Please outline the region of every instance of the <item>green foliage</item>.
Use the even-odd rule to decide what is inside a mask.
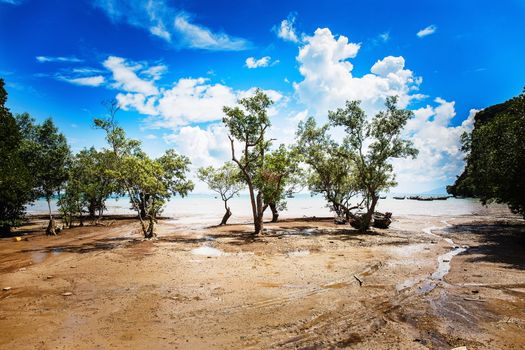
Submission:
[[[368,229],[381,191],[385,191],[396,185],[391,158],[415,157],[418,153],[411,143],[401,137],[402,130],[412,116],[412,112],[397,108],[397,97],[388,97],[386,101],[386,110],[379,112],[370,122],[358,101],[347,101],[344,108],[328,112],[329,124],[318,128],[314,119],[310,118],[300,124],[297,132],[298,148],[305,162],[311,169],[306,181],[312,193],[321,193],[338,216],[345,216],[347,220],[351,218],[357,219],[351,210],[359,208],[361,204],[351,207],[350,200],[360,193],[368,211],[359,221],[362,230]],[[343,127],[346,134],[341,144],[333,141],[328,134],[330,127]]]
[[[302,160],[310,167],[306,177],[306,183],[312,194],[321,194],[329,204],[330,208],[340,217],[350,217],[351,201],[356,195],[358,190],[354,172],[355,168],[351,153],[345,145],[339,145],[328,136],[329,125],[317,127],[314,117],[309,117],[306,121],[299,124],[297,135],[297,145],[298,153],[302,156]]]
[[[329,122],[334,126],[342,126],[347,133],[343,143],[349,150],[350,160],[354,162],[357,185],[366,201],[367,212],[362,221],[361,229],[365,230],[369,227],[372,216],[381,191],[385,191],[396,185],[391,159],[396,158],[417,157],[418,151],[413,146],[412,142],[402,138],[401,133],[408,120],[414,116],[411,111],[397,108],[397,97],[388,97],[385,104],[386,109],[375,115],[371,122],[368,121],[365,112],[361,109],[358,101],[347,102],[344,108],[340,108],[335,111],[329,111]]]
[[[238,102],[240,106],[232,107],[224,107],[223,110],[226,115],[223,119],[223,122],[228,129],[232,153],[232,159],[238,166],[248,187],[252,209],[255,231],[256,235],[262,230],[263,222],[262,220],[265,207],[269,203],[264,203],[264,190],[261,186],[261,182],[256,180],[264,167],[266,153],[271,145],[271,141],[265,139],[265,132],[270,125],[270,121],[266,111],[273,103],[270,98],[259,89],[257,89],[254,96],[241,99]],[[235,152],[235,140],[241,143],[242,157],[238,158]]]
[[[107,174],[115,183],[116,188],[129,196],[132,208],[137,211],[138,216],[144,236],[149,239],[155,236],[154,226],[157,218],[166,202],[171,196],[178,195],[184,196],[194,188],[193,183],[186,178],[190,163],[187,157],[179,155],[173,150],[169,150],[161,157],[157,159],[150,159],[140,148],[140,142],[126,137],[125,131],[115,123],[114,117],[118,108],[109,110],[109,115],[108,119],[95,119],[95,125],[106,132],[106,138],[111,148],[112,156],[112,164],[107,170]],[[116,106],[114,103],[109,106]]]
[[[401,133],[408,120],[414,116],[410,110],[397,109],[397,97],[388,97],[386,101],[386,110],[379,112],[370,123],[360,106],[358,101],[347,102],[345,108],[340,108],[333,112],[329,111],[329,120],[332,125],[345,127],[346,135],[344,142],[349,148],[357,170],[357,181],[367,197],[377,197],[380,191],[385,191],[396,185],[393,168],[389,160],[395,158],[416,157],[418,152],[413,146],[411,141],[406,140],[401,137]]]
[[[217,169],[211,166],[199,168],[197,174],[198,178],[207,184],[210,189],[220,195],[226,211],[221,222],[221,225],[225,225],[232,214],[227,202],[240,192],[245,186],[238,166],[231,162],[226,162],[223,166]]]
[[[60,196],[58,203],[66,225],[71,226],[74,218],[79,215],[82,225],[82,215],[87,211],[92,218],[98,214],[98,219],[100,219],[106,207],[105,202],[110,195],[118,189],[116,181],[110,175],[109,169],[113,166],[114,160],[114,154],[110,151],[98,151],[93,147],[81,151],[73,157],[69,164],[67,182],[63,192]]]
[[[453,186],[447,188],[448,192],[455,195],[470,196],[478,197],[484,205],[491,202],[506,203],[514,213],[519,213],[525,217],[525,144],[524,140],[525,130],[525,92],[504,104],[490,107],[476,115],[476,122],[475,127],[471,134],[466,134],[462,136],[463,150],[467,152],[465,170]]]
[[[59,193],[61,187],[67,179],[67,167],[71,157],[70,150],[64,135],[60,133],[50,118],[46,119],[43,123],[39,125],[26,113],[17,116],[17,120],[24,137],[24,141],[21,150],[35,180],[35,190],[38,196],[43,196],[49,202],[54,195]]]
[[[23,136],[16,120],[5,106],[7,99],[7,93],[4,87],[4,81],[0,78],[0,188],[0,231],[9,231],[11,227],[19,225],[25,212],[25,205],[33,199],[33,181],[30,170],[26,165],[24,156],[20,151],[23,141]]]
[[[197,174],[198,178],[202,181],[206,183],[211,190],[219,194],[226,205],[228,200],[232,198],[240,192],[244,188],[244,184],[242,181],[238,166],[231,162],[226,162],[221,168],[215,168],[211,166],[199,168]]]
[[[264,166],[258,174],[255,180],[256,186],[261,189],[264,199],[264,203],[275,205],[276,209],[280,211],[286,209],[286,199],[292,197],[294,193],[298,191],[301,180],[301,174],[299,166],[300,159],[296,150],[288,150],[283,144],[277,149],[272,151],[267,154],[265,159]]]
[[[87,210],[90,216],[93,217],[98,213],[100,219],[105,208],[105,202],[110,195],[118,190],[117,183],[111,178],[108,169],[111,169],[114,162],[114,154],[109,151],[97,151],[94,147],[80,151],[75,157],[73,171],[70,175],[70,180],[74,175],[74,180],[79,183],[83,199],[86,204]]]
[[[62,219],[67,227],[71,227],[76,216],[80,216],[80,224],[83,225],[82,215],[88,205],[88,202],[83,192],[83,184],[80,178],[81,174],[77,166],[74,166],[69,169],[67,184],[66,184],[63,192],[60,196],[58,202],[59,210],[62,215]]]

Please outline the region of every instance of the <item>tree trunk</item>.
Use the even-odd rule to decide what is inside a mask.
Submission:
[[[230,208],[226,206],[226,211],[224,215],[220,224],[222,227],[222,225],[226,225],[228,220],[231,216],[232,214]]]
[[[360,231],[363,232],[367,231],[370,227],[371,222],[375,209],[375,207],[378,201],[378,196],[374,195],[373,194],[372,197],[371,204],[367,212],[363,217],[362,219]]]
[[[145,237],[146,239],[150,239],[154,237],[156,237],[155,226],[155,220],[154,218],[150,216],[149,219],[149,221],[147,229],[145,233]]]
[[[92,219],[95,217],[96,213],[96,205],[94,201],[90,201],[90,202],[88,206],[89,217]]]
[[[150,195],[149,194],[139,193],[139,198],[140,214],[142,219],[145,219],[147,215],[146,210],[147,202],[149,201],[150,197]]]
[[[98,217],[97,218],[96,222],[97,224],[100,223],[103,213],[103,208],[102,205],[99,209]]]
[[[272,218],[273,219],[270,221],[274,223],[278,221],[279,213],[278,211],[275,203],[270,203],[269,206],[272,212]]]
[[[47,201],[49,213],[49,222],[46,231],[46,235],[56,235],[56,223],[52,215],[50,202],[50,198],[48,196]]]
[[[257,195],[256,200],[256,216],[254,222],[254,226],[255,230],[254,235],[259,235],[263,230],[263,217],[264,213],[263,204],[263,197],[261,192],[260,191]]]

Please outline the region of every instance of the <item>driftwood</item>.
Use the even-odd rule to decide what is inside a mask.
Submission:
[[[361,287],[363,283],[363,280],[362,280],[358,277],[355,275],[352,276],[358,281],[358,282]]]
[[[381,228],[384,229],[388,228],[392,221],[391,219],[392,215],[393,214],[389,212],[383,213],[376,212],[373,216],[373,226],[377,228]]]

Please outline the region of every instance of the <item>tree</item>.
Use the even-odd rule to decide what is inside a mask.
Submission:
[[[86,203],[88,213],[91,218],[97,217],[98,222],[101,218],[106,207],[105,203],[112,193],[118,190],[115,181],[109,176],[108,169],[111,169],[112,163],[114,158],[112,152],[106,150],[98,151],[94,147],[82,150],[75,156],[75,163],[76,169],[74,173],[76,178],[80,185],[80,189],[83,197]]]
[[[21,151],[35,180],[35,191],[37,195],[46,199],[48,205],[49,215],[49,223],[45,234],[52,235],[56,235],[56,224],[51,212],[51,201],[54,195],[59,195],[62,186],[67,179],[67,168],[71,155],[67,141],[64,135],[58,131],[51,118],[46,119],[42,124],[35,124],[35,120],[26,113],[17,116],[17,121],[23,134],[24,140]]]
[[[256,178],[264,168],[265,158],[271,142],[265,138],[266,131],[271,124],[267,113],[267,109],[273,103],[270,98],[259,89],[257,89],[254,96],[240,99],[238,102],[241,107],[224,107],[223,110],[226,115],[223,119],[223,122],[229,131],[229,137],[231,145],[232,159],[238,166],[248,187],[252,211],[254,226],[254,235],[258,235],[263,230],[263,217],[265,206],[268,204],[264,202],[264,194],[260,184],[255,181]],[[235,139],[241,144],[242,152],[240,159],[237,156],[235,150]]]
[[[466,166],[464,171],[453,186],[447,187],[447,191],[454,195],[471,196],[479,198],[484,205],[491,202],[506,203],[512,211],[525,217],[525,144],[524,140],[525,130],[525,88],[523,93],[504,103],[489,107],[477,113],[475,117],[475,124],[472,133],[462,135],[463,150],[466,154]]]
[[[288,150],[283,144],[279,148],[268,153],[265,160],[264,167],[257,178],[258,187],[262,189],[264,198],[263,202],[266,203],[272,212],[272,222],[277,222],[279,215],[279,211],[286,210],[286,199],[292,197],[294,193],[300,191],[301,178],[298,153],[294,150]]]
[[[401,134],[407,122],[414,115],[411,111],[397,108],[397,97],[390,96],[386,99],[385,110],[380,112],[369,122],[358,101],[346,102],[345,108],[340,108],[335,111],[329,111],[329,120],[332,126],[342,126],[347,133],[343,144],[350,150],[348,162],[354,162],[357,185],[364,197],[367,210],[366,214],[360,218],[360,230],[368,230],[381,191],[385,191],[396,185],[391,159],[395,158],[416,157],[419,152],[413,146],[412,142],[402,138]]]
[[[238,166],[235,164],[227,161],[223,166],[217,169],[211,166],[199,168],[197,176],[202,181],[206,183],[211,190],[219,194],[224,203],[225,213],[221,221],[220,225],[226,225],[227,221],[231,217],[232,213],[228,205],[228,201],[240,192],[244,188],[244,184],[241,179]]]
[[[78,160],[74,159],[68,170],[68,177],[63,193],[61,193],[58,203],[59,209],[62,215],[62,219],[66,227],[71,228],[75,217],[79,216],[80,226],[83,226],[83,213],[88,204],[88,202],[83,192],[82,171],[78,164]]]
[[[306,121],[299,124],[297,134],[297,149],[304,162],[309,166],[309,170],[306,176],[306,183],[312,194],[321,194],[329,204],[330,209],[335,212],[339,220],[344,221],[348,221],[351,215],[351,211],[360,207],[360,203],[352,206],[351,201],[358,194],[359,190],[355,174],[355,167],[352,154],[348,148],[347,144],[341,145],[332,140],[328,133],[329,129],[329,124],[319,127],[317,127],[314,117],[309,117]]]
[[[17,123],[16,120],[5,105],[7,98],[7,93],[4,87],[4,80],[0,78],[0,184],[0,232],[9,232],[12,227],[18,226],[23,218],[25,211],[25,205],[29,202],[34,199],[32,190],[33,186],[33,180],[30,171],[25,163],[23,155],[20,151],[22,145],[23,139],[20,128]]]
[[[173,150],[168,150],[163,156],[154,160],[150,158],[141,150],[139,141],[127,138],[124,130],[118,126],[114,118],[115,113],[110,113],[109,119],[94,119],[95,126],[102,129],[106,132],[106,139],[110,146],[113,157],[112,164],[108,171],[109,176],[114,179],[119,192],[127,194],[130,200],[132,209],[136,211],[144,237],[148,239],[156,237],[155,226],[158,215],[162,212],[163,206],[170,197],[178,194],[184,196],[193,189],[193,183],[186,178],[190,163],[187,157],[179,155]]]

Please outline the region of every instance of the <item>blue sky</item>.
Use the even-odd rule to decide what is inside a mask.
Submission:
[[[473,111],[505,100],[520,93],[525,83],[524,1],[327,1],[323,2],[291,1],[274,3],[270,1],[175,1],[163,0],[133,1],[109,0],[83,1],[0,0],[0,74],[6,81],[9,94],[8,105],[14,113],[29,112],[38,120],[51,116],[68,138],[74,150],[93,145],[100,147],[104,144],[102,133],[91,126],[93,117],[103,114],[102,99],[118,98],[122,106],[118,119],[131,136],[142,140],[147,151],[156,156],[171,146],[191,157],[195,167],[210,164],[218,165],[229,157],[225,131],[220,124],[222,106],[251,93],[254,87],[265,89],[276,102],[271,112],[273,125],[272,134],[279,142],[290,143],[298,121],[311,114],[321,122],[326,120],[327,110],[338,107],[347,99],[361,99],[368,113],[377,112],[387,95],[399,95],[402,106],[414,110],[416,117],[407,127],[406,133],[421,151],[417,161],[395,161],[400,191],[418,192],[449,184],[461,170],[463,156],[459,150],[458,134],[470,128]]]

